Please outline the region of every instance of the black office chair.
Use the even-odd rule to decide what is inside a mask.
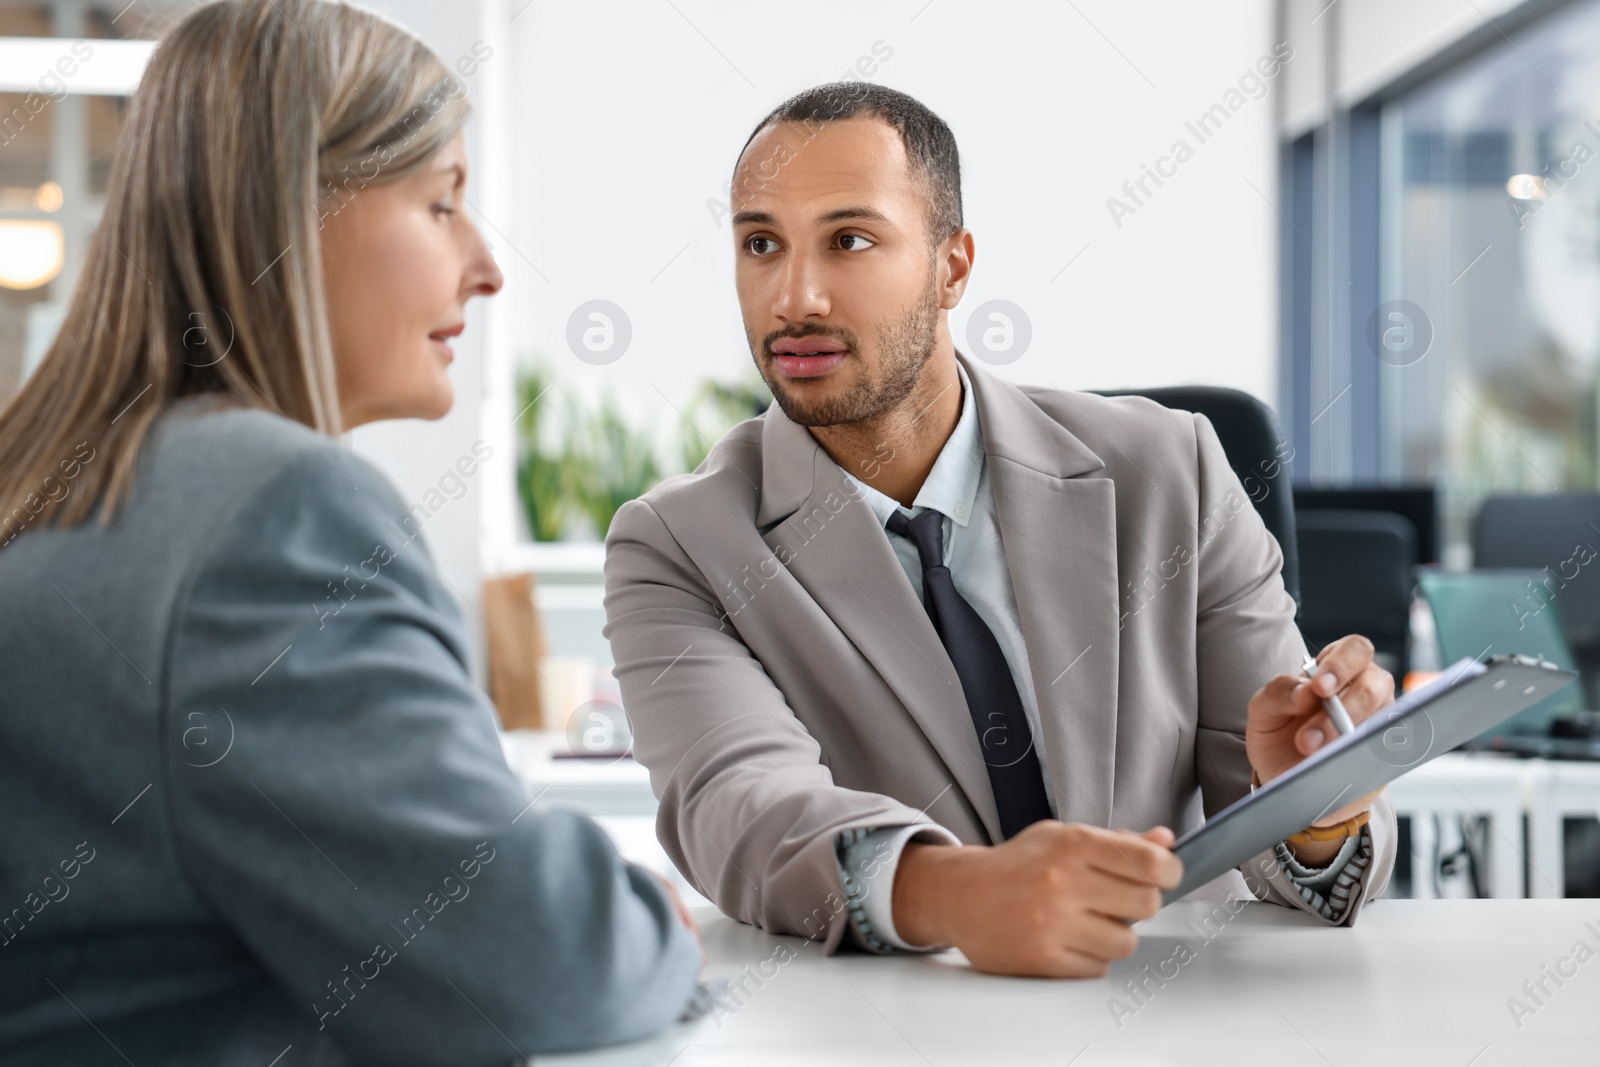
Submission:
[[[1578,663],[1588,705],[1600,708],[1600,493],[1570,493],[1541,495],[1492,497],[1484,501],[1473,521],[1471,536],[1475,567],[1486,568],[1511,567],[1545,571],[1554,603]]]
[[[1594,558],[1600,551],[1600,493],[1573,493],[1541,495],[1491,497],[1484,501],[1474,519],[1471,536],[1475,567],[1549,569],[1563,620],[1573,629],[1600,628],[1600,558]]]
[[[1285,455],[1292,455],[1280,434],[1273,410],[1250,394],[1229,388],[1197,386],[1182,386],[1127,390],[1098,390],[1101,396],[1143,396],[1167,407],[1206,415],[1213,426],[1229,462],[1267,528],[1279,544],[1283,556],[1282,577],[1287,592],[1299,604],[1301,594],[1292,489],[1289,468]]]
[[[1302,597],[1299,621],[1302,634],[1317,648],[1347,634],[1361,633],[1374,643],[1379,664],[1402,680],[1409,664],[1409,622],[1417,554],[1412,523],[1390,512],[1366,511],[1308,510],[1296,515]]]
[[[1366,484],[1342,486],[1298,486],[1294,495],[1296,516],[1312,510],[1367,511],[1391,512],[1410,522],[1415,533],[1415,542],[1419,565],[1441,563],[1442,550],[1437,487],[1430,485],[1387,485]]]

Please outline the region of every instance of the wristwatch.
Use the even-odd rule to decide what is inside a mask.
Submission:
[[[1367,825],[1370,819],[1370,809],[1337,824],[1327,827],[1310,826],[1285,839],[1286,844],[1306,846],[1313,844],[1346,839],[1357,834],[1363,826]],[[1258,772],[1252,767],[1251,784],[1252,791],[1261,787]]]
[[[1330,827],[1321,827],[1311,826],[1285,839],[1287,844],[1305,846],[1315,843],[1342,840],[1355,835],[1370,821],[1370,809]]]

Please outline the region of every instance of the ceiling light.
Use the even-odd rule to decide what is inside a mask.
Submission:
[[[1549,199],[1549,193],[1543,177],[1532,174],[1518,174],[1509,178],[1506,186],[1508,194],[1514,199],[1543,201]]]
[[[60,186],[52,181],[47,181],[39,186],[33,200],[34,205],[39,211],[56,212],[64,204],[64,195]]]
[[[0,220],[0,286],[17,290],[34,289],[51,281],[60,273],[64,260],[64,239],[62,227],[57,223],[45,221]]]

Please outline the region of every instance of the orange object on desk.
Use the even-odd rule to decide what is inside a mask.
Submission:
[[[1402,693],[1409,693],[1437,677],[1442,672],[1411,670],[1405,676],[1402,683]]]

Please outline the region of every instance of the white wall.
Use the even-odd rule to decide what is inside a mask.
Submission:
[[[481,680],[484,625],[480,613],[486,538],[499,542],[498,531],[513,527],[514,467],[506,393],[497,383],[509,379],[509,295],[497,301],[473,300],[467,307],[467,330],[455,346],[457,355],[451,374],[457,398],[448,416],[435,422],[409,420],[371,424],[352,433],[354,450],[386,470],[408,503],[424,502],[460,457],[470,455],[475,442],[486,441],[494,452],[469,482],[465,494],[445,501],[423,524],[423,535],[443,577],[455,590],[474,645],[475,670]],[[426,0],[367,0],[367,5],[400,22],[426,41],[457,74],[473,99],[475,112],[467,131],[470,172],[468,196],[490,241],[498,244],[493,219],[508,219],[507,191],[510,169],[505,160],[509,134],[503,129],[506,92],[497,86],[514,59],[502,38],[511,23],[498,0],[445,4]],[[483,41],[495,54],[464,75],[457,64]]]
[[[424,534],[476,632],[480,574],[501,564],[518,529],[512,458],[510,382],[514,355],[542,351],[564,379],[593,392],[614,388],[638,416],[664,429],[678,418],[661,398],[680,404],[703,376],[734,378],[751,373],[733,291],[730,230],[714,213],[736,153],[755,121],[789,93],[842,75],[867,56],[871,79],[916,94],[950,122],[963,149],[966,211],[980,250],[973,285],[951,322],[962,345],[973,309],[994,298],[1019,304],[1032,324],[1028,352],[998,372],[1015,379],[1086,388],[1200,382],[1234,385],[1270,400],[1276,396],[1276,122],[1289,134],[1318,122],[1327,88],[1325,32],[1335,32],[1336,94],[1351,101],[1519,4],[1519,0],[1247,0],[1226,5],[1080,0],[1073,4],[963,0],[821,0],[754,5],[725,0],[367,0],[415,31],[451,65],[485,41],[495,55],[464,80],[478,110],[469,132],[473,209],[505,268],[509,285],[497,301],[474,303],[454,371],[458,404],[446,420],[375,425],[354,434],[355,449],[385,468],[409,501],[422,500],[452,463],[482,439],[496,450],[463,497],[431,516]],[[616,301],[632,319],[633,346],[616,364],[590,367],[566,350],[566,322],[576,305],[596,297]],[[1295,53],[1262,100],[1247,100],[1205,144],[1184,126],[1227,95],[1243,72],[1272,48],[1276,22]],[[1107,202],[1163,155],[1181,138],[1196,154],[1118,226]]]
[[[1171,0],[1133,5],[1090,0],[1071,5],[910,0],[749,5],[720,0],[625,3],[553,3],[538,0],[515,25],[515,254],[502,257],[519,286],[514,311],[521,344],[553,357],[560,373],[593,389],[612,387],[667,420],[657,389],[677,402],[702,376],[738,377],[750,368],[733,289],[731,232],[710,211],[753,124],[788,94],[840,75],[874,50],[893,52],[870,79],[911,92],[950,122],[963,152],[966,212],[979,246],[975,281],[951,322],[962,339],[970,309],[997,297],[1019,304],[1032,321],[1031,349],[1002,373],[1017,379],[1079,387],[1214,382],[1275,395],[1273,101],[1250,101],[1203,147],[1182,126],[1219,99],[1270,45],[1270,6],[1265,0],[1204,7]],[[566,321],[576,305],[599,296],[619,304],[633,322],[632,348],[616,363],[600,368],[581,363],[565,347]],[[1182,136],[1199,151],[1144,207],[1115,226],[1105,202]]]
[[[1471,33],[1475,33],[1523,5],[1524,0],[1336,0],[1281,0],[1283,34],[1306,59],[1289,72],[1282,132],[1292,138],[1325,121],[1328,89],[1326,53],[1331,46],[1334,55],[1332,87],[1338,104],[1348,107]]]
[[[754,5],[722,0],[613,0],[609,2],[380,0],[374,5],[419,33],[449,63],[486,40],[496,53],[467,84],[478,111],[468,134],[475,174],[468,194],[508,279],[501,297],[474,305],[456,366],[457,407],[439,424],[394,423],[359,430],[355,447],[388,470],[409,500],[418,500],[477,438],[496,449],[467,498],[439,511],[425,531],[445,576],[473,603],[482,571],[499,567],[518,531],[509,428],[512,355],[543,354],[563,381],[593,396],[613,389],[641,422],[676,431],[674,410],[705,376],[733,379],[752,374],[733,289],[731,230],[715,210],[739,149],[756,121],[790,93],[842,75],[867,56],[871,79],[916,95],[950,122],[962,150],[967,221],[978,239],[977,273],[951,324],[963,349],[971,309],[996,298],[1020,305],[1031,324],[1031,344],[1019,360],[995,369],[1011,379],[1086,388],[1202,382],[1235,386],[1271,400],[1276,390],[1276,109],[1286,76],[1271,79],[1262,99],[1247,99],[1204,144],[1184,126],[1236,89],[1239,78],[1273,48],[1271,0],[1204,6],[1169,0],[1134,5],[1092,0],[1067,5],[939,0],[844,0]],[[566,346],[567,319],[579,304],[600,297],[622,306],[634,332],[629,351],[607,367],[582,363]],[[1183,139],[1195,154],[1138,205],[1121,188]],[[1107,206],[1112,196],[1137,209],[1117,222]]]

